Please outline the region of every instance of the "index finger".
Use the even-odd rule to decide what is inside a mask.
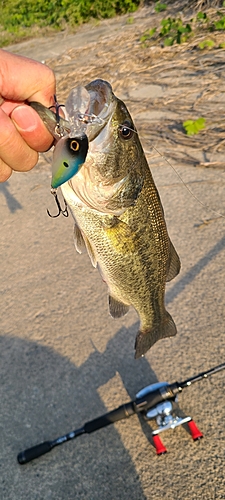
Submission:
[[[0,95],[5,99],[16,101],[30,101],[35,100],[40,102],[47,107],[53,104],[55,91],[55,77],[53,71],[47,66],[41,63],[22,56],[12,54],[0,48]]]

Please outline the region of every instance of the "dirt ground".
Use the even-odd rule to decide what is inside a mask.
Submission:
[[[151,443],[151,426],[136,416],[56,448],[50,453],[24,466],[18,465],[16,458],[18,452],[45,440],[52,439],[81,426],[86,422],[132,399],[142,387],[158,381],[180,381],[224,362],[224,254],[225,244],[224,227],[225,205],[224,121],[222,111],[224,107],[224,69],[225,53],[224,49],[198,50],[194,41],[181,47],[163,48],[157,45],[141,47],[140,35],[155,24],[162,14],[153,14],[152,9],[147,7],[134,14],[132,23],[128,22],[129,16],[84,26],[75,33],[25,42],[8,49],[45,62],[55,70],[57,78],[58,98],[62,103],[72,87],[99,77],[109,80],[117,96],[125,101],[135,121],[163,203],[170,236],[181,258],[182,270],[178,277],[167,286],[166,302],[179,330],[176,337],[158,342],[143,359],[134,360],[134,341],[138,326],[137,314],[132,310],[122,319],[112,320],[108,313],[106,288],[97,271],[93,269],[86,254],[77,255],[73,245],[73,218],[49,219],[45,208],[56,209],[50,193],[51,165],[51,152],[41,157],[38,166],[29,173],[13,174],[10,180],[0,186],[1,214],[0,247],[1,251],[0,390],[0,498],[4,500],[126,500],[214,500],[225,499],[224,459],[225,455],[225,420],[224,371],[186,389],[179,397],[180,414],[191,415],[205,436],[201,441],[194,442],[183,426],[163,433],[162,439],[169,452],[158,458]],[[207,129],[191,139],[183,133],[182,121],[206,116]]]

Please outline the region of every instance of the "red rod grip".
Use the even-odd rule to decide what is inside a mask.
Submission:
[[[154,435],[152,436],[154,445],[155,446],[157,455],[160,455],[166,453],[167,451],[166,447],[164,446],[159,436],[160,435]]]
[[[191,420],[187,423],[192,437],[195,442],[197,440],[203,438],[203,435],[193,420]]]

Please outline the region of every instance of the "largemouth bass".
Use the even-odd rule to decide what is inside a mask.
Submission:
[[[130,306],[134,307],[140,317],[140,326],[135,343],[135,358],[144,355],[153,344],[160,339],[176,335],[176,327],[171,315],[165,310],[165,285],[180,272],[180,260],[168,235],[162,205],[135,127],[131,117],[124,103],[115,96],[109,83],[102,80],[96,80],[84,87],[90,97],[85,116],[96,116],[96,120],[87,120],[85,132],[89,142],[89,149],[84,163],[75,176],[61,186],[62,192],[72,212],[75,222],[75,243],[77,251],[81,253],[85,246],[94,267],[98,268],[109,289],[109,312],[115,318],[120,317],[127,313]]]

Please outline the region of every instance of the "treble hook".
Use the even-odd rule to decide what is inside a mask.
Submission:
[[[51,215],[48,209],[47,210],[48,215],[52,218],[56,218],[57,217],[61,214],[65,217],[67,217],[69,216],[69,212],[68,212],[66,200],[64,199],[65,206],[64,211],[61,207],[57,194],[57,190],[52,188],[51,191],[55,199],[58,209],[58,213],[55,215]]]
[[[64,133],[64,130],[62,126],[61,128],[60,121],[60,116],[59,111],[60,107],[65,107],[65,105],[64,104],[60,104],[58,103],[56,95],[54,93],[54,105],[50,106],[49,109],[55,108],[56,122],[55,133],[56,133],[61,137],[63,137]]]

